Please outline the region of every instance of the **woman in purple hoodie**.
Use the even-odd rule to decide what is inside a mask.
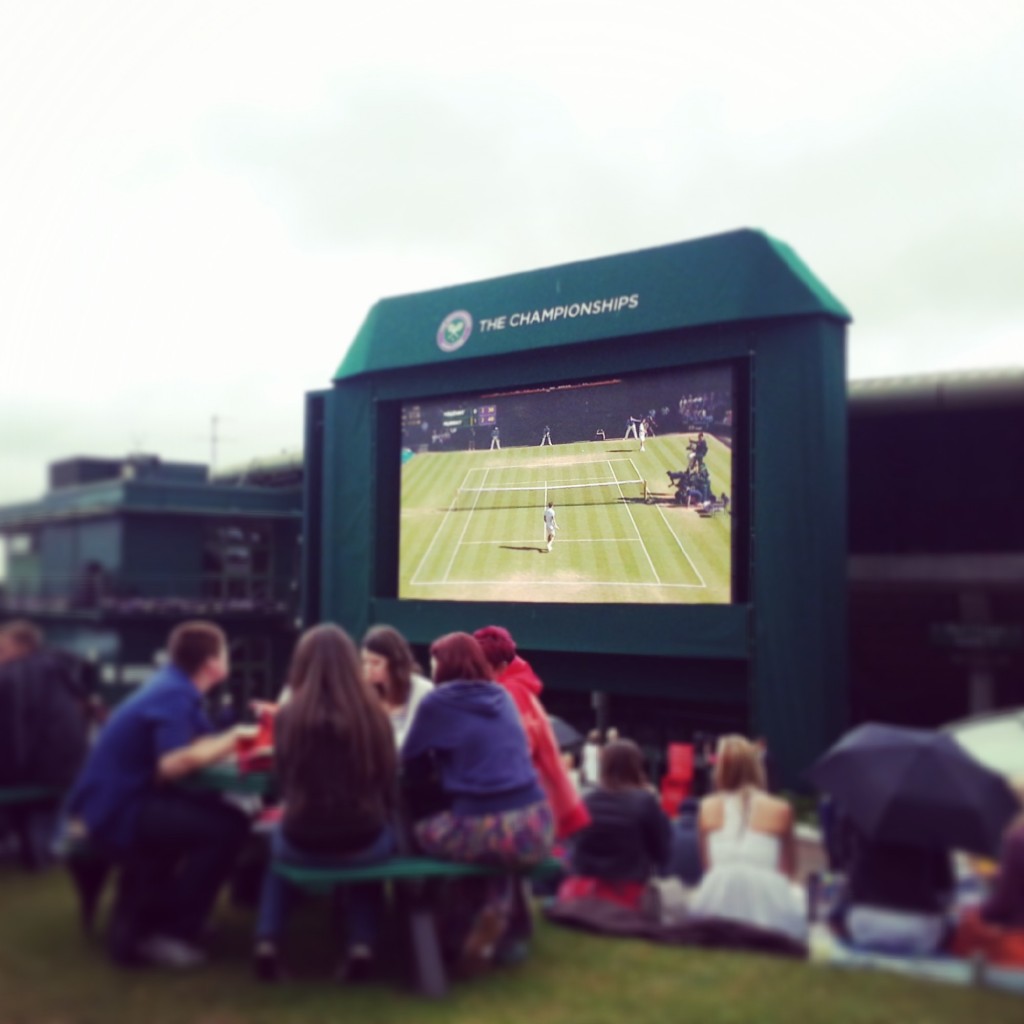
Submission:
[[[554,839],[554,817],[534,770],[521,718],[509,694],[492,680],[492,670],[477,640],[467,633],[451,633],[435,641],[430,650],[435,689],[424,698],[401,751],[406,773],[414,775],[421,760],[432,756],[440,773],[441,786],[451,806],[416,823],[413,830],[423,852],[446,860],[497,865],[513,870],[531,867],[547,857]],[[491,886],[462,946],[461,966],[468,972],[488,963],[508,921],[510,889],[503,881]]]

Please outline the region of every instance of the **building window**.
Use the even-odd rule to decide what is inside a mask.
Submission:
[[[7,539],[8,553],[10,557],[26,556],[34,554],[36,550],[36,535],[33,533],[26,532],[24,533],[16,533],[8,535]]]
[[[280,681],[273,678],[273,647],[271,638],[264,635],[233,635],[229,637],[231,673],[230,678],[214,702],[219,704],[218,712],[229,714],[231,721],[240,719],[246,714],[253,699],[276,700],[280,689]]]
[[[270,528],[265,524],[231,524],[217,523],[207,525],[204,538],[202,595],[206,598],[247,605],[263,604],[271,600],[272,553]]]

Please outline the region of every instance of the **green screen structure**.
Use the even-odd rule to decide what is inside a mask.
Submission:
[[[782,778],[792,782],[842,726],[845,712],[845,310],[789,248],[759,231],[743,230],[689,242],[383,300],[375,304],[337,371],[332,387],[307,398],[304,604],[308,621],[337,620],[356,635],[375,622],[391,623],[420,645],[445,632],[500,622],[512,631],[521,649],[543,663],[549,687],[722,708],[750,732],[767,735]],[[543,511],[552,500],[559,525],[549,553]],[[700,433],[708,450],[690,464]]]

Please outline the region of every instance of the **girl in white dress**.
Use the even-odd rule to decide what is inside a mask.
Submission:
[[[782,934],[802,943],[807,938],[806,899],[801,888],[793,882],[796,866],[793,811],[788,803],[764,792],[764,772],[757,748],[743,737],[734,735],[720,739],[714,771],[715,792],[702,800],[699,818],[702,854],[706,872],[690,903],[691,916],[730,920]]]

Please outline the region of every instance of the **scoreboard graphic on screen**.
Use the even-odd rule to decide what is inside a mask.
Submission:
[[[442,410],[442,426],[447,429],[456,429],[464,427],[481,426],[492,426],[496,424],[496,405],[471,406],[469,405]]]

